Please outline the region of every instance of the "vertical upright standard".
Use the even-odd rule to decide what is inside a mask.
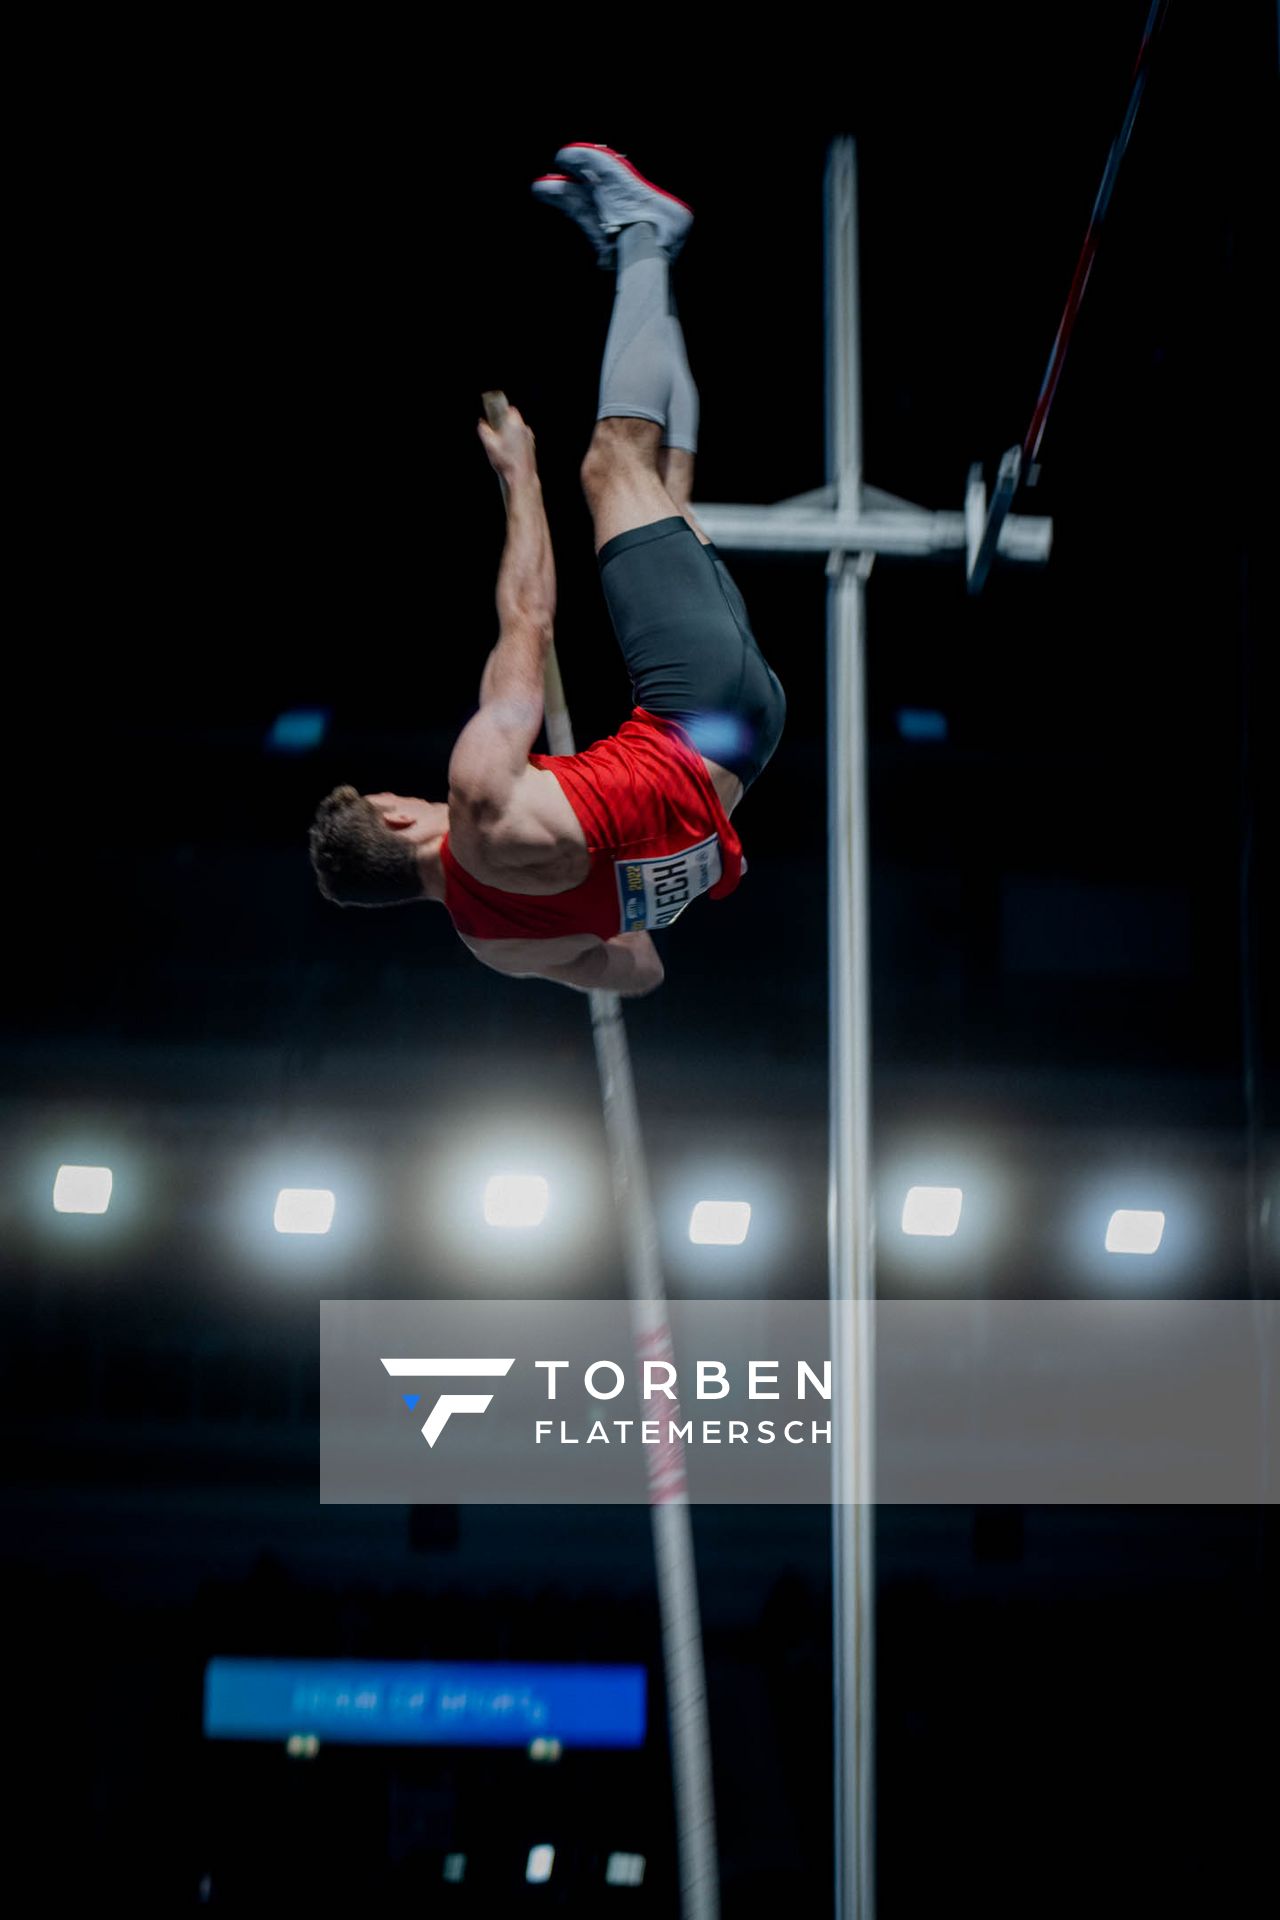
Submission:
[[[872,1504],[874,1420],[874,1227],[870,1140],[870,993],[866,677],[866,582],[874,555],[835,547],[828,553],[827,682],[829,969],[829,1267],[833,1372],[843,1384],[844,1415],[833,1465],[832,1512],[835,1910],[842,1920],[867,1920],[874,1910],[874,1510]],[[837,513],[858,515],[862,502],[862,459],[856,157],[851,139],[832,145],[825,180],[826,471]]]
[[[874,1913],[874,1412],[874,1220],[871,1163],[871,1055],[865,647],[866,581],[876,553],[915,558],[950,552],[971,563],[982,537],[987,504],[973,475],[965,512],[932,512],[865,485],[862,477],[856,160],[853,140],[845,136],[831,144],[825,180],[826,485],[772,506],[697,505],[697,516],[714,543],[732,551],[825,553],[827,562],[830,1095],[829,1264],[833,1355],[844,1417],[837,1422],[833,1471],[833,1657],[835,1832],[835,1914],[838,1920],[871,1920]],[[1052,530],[1048,519],[1006,515],[991,528],[985,557],[1041,562],[1048,558]]]

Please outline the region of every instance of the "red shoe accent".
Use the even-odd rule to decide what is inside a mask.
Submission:
[[[642,184],[662,197],[670,199],[684,210],[693,214],[693,208],[678,197],[666,190],[659,188],[639,172],[637,168],[623,155],[605,145],[598,143],[576,141],[565,144],[571,146],[606,153],[626,167]]]
[[[570,176],[562,174],[550,173],[539,177],[533,184],[539,184],[545,182],[569,182]]]

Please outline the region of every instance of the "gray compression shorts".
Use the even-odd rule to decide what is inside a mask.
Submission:
[[[598,556],[602,584],[612,623],[631,675],[634,703],[654,715],[679,721],[700,754],[730,769],[749,788],[775,750],[785,722],[786,701],[782,686],[764,658],[752,632],[743,598],[715,545],[702,545],[682,516],[673,516],[624,532],[605,544]]]

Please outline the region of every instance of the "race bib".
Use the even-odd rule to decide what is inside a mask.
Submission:
[[[719,882],[722,872],[719,842],[714,834],[702,842],[683,851],[647,859],[615,862],[620,900],[622,932],[661,929],[670,926],[691,900]]]

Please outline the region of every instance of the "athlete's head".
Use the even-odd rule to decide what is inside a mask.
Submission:
[[[322,895],[340,904],[372,907],[407,903],[431,897],[427,883],[428,870],[448,827],[448,805],[383,792],[363,796],[352,786],[340,786],[328,794],[318,807],[310,832],[310,857]]]

